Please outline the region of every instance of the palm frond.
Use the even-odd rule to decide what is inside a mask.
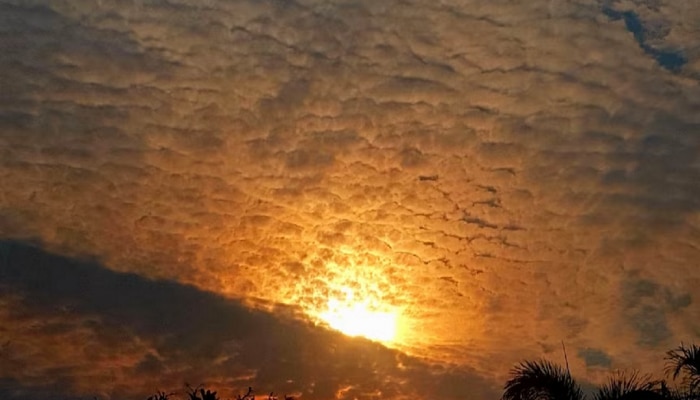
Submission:
[[[668,387],[662,380],[661,392],[666,400],[698,400],[698,396],[692,394],[688,392],[677,387]]]
[[[594,397],[595,400],[660,400],[664,398],[660,381],[653,381],[650,375],[639,375],[637,371],[630,373],[618,372],[609,377],[607,382],[599,388]]]
[[[512,369],[510,373],[511,378],[506,383],[504,387],[503,400],[583,400],[583,393],[580,387],[572,377],[569,372],[558,365],[546,360],[538,360],[536,361],[524,361]]]
[[[680,346],[667,352],[665,357],[666,361],[665,371],[667,375],[671,375],[674,380],[681,376],[684,385],[690,393],[695,393],[700,386],[700,347],[694,344],[688,346],[681,344]]]

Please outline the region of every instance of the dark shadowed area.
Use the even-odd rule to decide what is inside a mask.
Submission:
[[[135,380],[116,390],[105,392],[112,398],[137,398],[152,394],[154,387],[178,388],[185,382],[213,382],[221,394],[241,393],[251,384],[280,393],[296,393],[317,398],[333,398],[341,390],[351,396],[378,393],[391,397],[408,395],[452,397],[468,391],[480,396],[496,395],[490,384],[465,369],[434,366],[364,339],[355,339],[293,319],[294,310],[282,308],[271,312],[256,311],[236,301],[175,282],[149,280],[134,274],[114,273],[94,262],[81,261],[51,254],[34,245],[5,241],[0,243],[0,286],[3,300],[15,298],[10,316],[19,319],[30,316],[37,321],[31,333],[46,336],[64,333],[71,323],[60,320],[80,320],[83,327],[94,333],[93,354],[87,353],[81,362],[89,369],[93,363],[99,363],[101,348],[129,352],[128,344],[138,340],[149,345],[141,360],[130,366]],[[43,384],[27,387],[20,382],[26,378],[17,367],[34,360],[14,359],[13,352],[25,350],[26,338],[3,330],[3,339],[8,345],[0,360],[4,368],[14,369],[18,379],[4,379],[0,388],[3,399],[64,399],[76,390],[72,383],[83,366],[44,370],[45,376],[33,376]],[[94,393],[80,393],[85,397]]]

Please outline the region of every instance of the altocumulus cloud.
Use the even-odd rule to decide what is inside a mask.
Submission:
[[[637,366],[653,372],[663,350],[679,341],[697,338],[699,309],[695,300],[700,242],[699,82],[700,7],[692,1],[531,1],[521,5],[505,1],[400,2],[386,1],[7,1],[0,1],[0,103],[0,234],[4,240],[40,242],[42,249],[20,250],[70,264],[69,259],[100,261],[63,268],[48,266],[6,267],[3,277],[3,334],[25,338],[12,354],[13,369],[2,368],[3,385],[40,390],[65,385],[85,394],[90,383],[113,395],[128,394],[136,376],[152,376],[170,382],[202,378],[244,387],[252,375],[263,385],[286,385],[281,369],[294,363],[294,388],[313,398],[331,394],[367,396],[377,388],[399,396],[436,390],[428,377],[438,373],[444,397],[457,396],[459,376],[484,395],[517,359],[555,352],[560,339],[580,350],[571,365],[596,380],[595,368]],[[406,310],[404,317],[416,333],[406,335],[401,352],[342,337],[300,322],[329,295],[333,281],[370,279],[385,301]],[[81,278],[111,294],[126,285],[131,296],[106,296],[77,289]],[[667,70],[654,55],[683,54],[684,65]],[[624,16],[633,15],[645,34],[631,32]],[[346,361],[354,346],[369,359]],[[249,306],[251,302],[275,305],[264,312]],[[443,367],[430,366],[410,357],[426,357]],[[181,315],[166,306],[165,297],[178,304]],[[56,347],[55,336],[61,334],[69,345]],[[200,324],[182,324],[203,312]],[[359,276],[342,275],[349,264]]]

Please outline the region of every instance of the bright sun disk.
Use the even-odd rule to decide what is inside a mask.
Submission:
[[[395,339],[397,331],[397,314],[394,312],[375,310],[366,302],[359,301],[359,302],[352,301],[352,295],[345,301],[340,301],[336,299],[330,299],[327,304],[327,310],[319,315],[329,326],[349,336],[360,336],[372,340],[384,342],[389,342]]]

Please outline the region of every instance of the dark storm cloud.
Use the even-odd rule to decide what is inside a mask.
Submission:
[[[249,309],[238,302],[174,282],[149,280],[133,274],[120,274],[105,269],[95,262],[84,262],[50,254],[36,247],[14,242],[1,242],[0,247],[0,286],[6,296],[19,296],[32,319],[41,320],[63,309],[73,317],[93,318],[91,329],[97,332],[99,345],[118,349],[134,338],[149,343],[153,352],[145,355],[134,367],[135,375],[153,381],[149,385],[163,385],[157,380],[175,368],[183,379],[210,379],[222,376],[235,377],[253,373],[254,378],[237,382],[240,389],[252,384],[278,391],[299,391],[314,398],[333,398],[338,390],[350,385],[346,395],[352,397],[380,391],[386,396],[421,395],[455,396],[467,392],[483,395],[492,394],[490,386],[475,375],[465,370],[435,367],[363,339],[350,339],[340,334],[293,320],[289,311],[279,310],[270,313]],[[77,372],[68,368],[49,371],[55,375],[42,377],[48,381],[60,381],[45,390],[39,385],[33,388],[35,398],[50,399],[48,392],[75,393],[73,381],[82,379]],[[9,399],[23,399],[22,383],[5,380],[3,386]],[[121,395],[138,396],[147,393],[125,391]],[[34,334],[49,336],[57,332],[43,331]],[[9,337],[9,342],[22,339]],[[91,363],[89,356],[84,362]]]

